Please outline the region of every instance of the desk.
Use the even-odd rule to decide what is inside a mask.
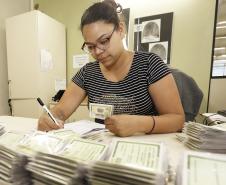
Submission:
[[[0,116],[0,124],[4,126],[6,130],[10,130],[23,131],[28,131],[33,130],[37,128],[37,119],[29,118],[20,117],[6,116]]]
[[[172,167],[175,170],[182,155],[184,151],[189,150],[180,142],[176,139],[176,134],[174,133],[170,133],[172,134],[159,134],[147,135],[135,136],[129,137],[135,140],[149,141],[154,142],[161,142],[165,143],[168,149],[169,153],[169,163]],[[0,116],[0,124],[4,126],[6,130],[10,130],[27,131],[32,130],[37,128],[37,119],[27,118],[18,117],[4,116]],[[129,139],[127,138],[122,138],[125,139]]]

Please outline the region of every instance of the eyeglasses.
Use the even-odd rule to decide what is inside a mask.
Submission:
[[[111,38],[116,28],[116,26],[115,26],[112,32],[107,36],[104,35],[99,38],[96,43],[97,44],[85,42],[84,43],[81,48],[81,49],[87,53],[91,54],[95,52],[93,51],[97,50],[95,49],[98,48],[104,51],[109,48]]]

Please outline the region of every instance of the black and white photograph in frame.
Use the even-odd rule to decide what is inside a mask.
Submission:
[[[155,19],[157,20],[147,21],[142,23],[142,29],[143,27],[142,33],[142,37],[141,41],[142,43],[153,42],[160,41],[160,36],[161,24],[161,20],[159,19]]]
[[[159,42],[153,43],[149,43],[149,52],[151,52],[157,54],[163,61],[163,62],[167,64],[167,60],[168,48],[168,41],[164,41],[166,42]]]
[[[172,29],[173,25],[173,12],[168,12],[170,13],[166,13],[148,16],[143,17],[135,18],[134,31],[134,51],[154,52],[159,55],[161,55],[160,57],[162,58],[165,63],[170,64],[171,46]],[[152,39],[146,35],[150,34],[151,33],[147,31],[147,33],[146,34],[146,29],[150,31],[151,27],[155,24],[147,24],[150,23],[157,23],[158,26],[154,26],[159,28],[159,39]],[[164,50],[166,50],[165,52],[164,54]],[[147,26],[146,28],[144,27]]]
[[[123,10],[123,15],[125,26],[126,31],[125,29],[126,34],[125,32],[125,38],[123,39],[123,43],[125,48],[128,49],[129,41],[128,33],[129,29],[129,23],[130,13],[130,9],[128,8],[124,9]]]

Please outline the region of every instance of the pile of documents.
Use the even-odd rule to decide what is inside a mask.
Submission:
[[[89,163],[90,161],[94,161],[103,159],[107,150],[107,145],[82,139],[74,139],[69,143],[60,151],[59,151],[57,155],[38,152],[35,157],[36,158],[31,159],[32,161],[28,163],[27,168],[32,173],[32,177],[36,182],[43,183],[46,185],[50,184],[84,184],[83,181],[85,181],[85,174],[83,166],[84,163]]]
[[[11,132],[7,132],[1,136],[0,137],[0,179],[5,182],[10,183],[15,183],[20,184],[27,185],[31,184],[31,177],[29,172],[25,169],[25,165],[29,162],[27,156],[26,156],[19,152],[19,148],[17,147],[19,142],[19,141],[23,139],[25,135],[22,133]]]
[[[103,120],[112,115],[113,115],[113,110],[114,106],[113,105],[101,104],[93,103],[89,103],[89,107],[90,117],[93,118],[101,119]]]
[[[226,183],[226,178],[225,174],[226,170],[226,156],[224,155],[210,153],[196,152],[186,152],[182,158],[182,162],[179,163],[177,174],[176,184],[179,185],[225,185]]]
[[[78,121],[65,124],[64,128],[68,130],[70,130],[77,134],[80,138],[82,138],[95,141],[104,143],[108,144],[112,142],[111,141],[114,135],[107,129],[105,129],[105,125],[104,124],[100,124],[92,121],[85,120],[82,120]]]
[[[38,131],[34,131],[27,133],[12,132],[14,131],[7,132],[0,137],[0,158],[2,167],[0,169],[0,179],[6,182],[20,182],[19,178],[24,182],[20,184],[30,183],[31,179],[48,184],[66,184],[71,181],[78,181],[77,177],[81,178],[81,174],[85,174],[77,170],[77,166],[90,161],[100,160],[104,157],[107,150],[107,145],[102,143],[86,140],[79,137],[79,135],[70,130],[64,129],[66,130],[58,130],[46,133]]]
[[[21,155],[17,153],[12,150],[1,145],[0,146],[0,180],[1,180],[7,183],[19,184],[24,185],[28,185],[32,184],[31,174],[25,168],[29,161],[28,159],[25,155]]]
[[[193,122],[188,122],[185,126],[183,130],[183,136],[180,135],[178,136],[179,140],[183,141],[185,145],[192,149],[196,150],[200,150],[212,152],[221,153],[226,153],[226,129],[220,126],[208,126],[201,124]]]
[[[114,184],[121,185],[126,184],[141,185],[162,185],[166,183],[168,176],[167,172],[168,167],[165,144],[161,143],[142,142],[133,140],[123,139],[115,140],[109,145],[104,142],[99,142],[95,141],[99,132],[109,133],[104,127],[104,125],[93,125],[88,129],[81,126],[83,121],[80,122],[76,125],[78,129],[72,130],[72,124],[67,125],[65,129],[51,131],[47,133],[46,132],[34,131],[24,133],[9,131],[0,136],[0,179],[6,182],[21,184],[25,185],[35,182],[47,185],[69,184]],[[87,124],[93,124],[93,122],[87,122],[82,126],[87,126]]]
[[[105,125],[104,124],[100,124],[92,121],[86,120],[82,120],[78,121],[69,123],[66,123],[64,126],[65,129],[63,130],[68,129],[66,130],[71,130],[77,134],[81,137],[92,132],[93,131],[103,130],[105,129]]]
[[[36,131],[28,132],[28,133],[9,131],[4,133],[0,138],[0,179],[6,182],[21,184],[31,184],[31,174],[26,168],[26,166],[33,157],[37,155],[37,152],[53,153],[57,153],[61,151],[66,144],[66,142],[70,139],[78,137],[73,131],[69,131],[65,130],[66,131],[57,131],[48,133]]]
[[[26,167],[28,171],[32,172],[32,178],[35,183],[40,184],[50,185],[57,184],[75,184],[79,181],[80,175],[79,175],[78,179],[75,174],[77,174],[78,168],[79,163],[75,161],[71,160],[55,155],[48,154],[44,153],[37,153],[37,154],[34,159],[33,157]]]
[[[5,132],[4,127],[5,126],[0,125],[0,136]]]
[[[98,161],[89,165],[88,172],[88,178],[90,183],[95,185],[99,184],[118,185],[129,185],[127,184],[136,185],[162,185],[166,184],[167,178],[167,172],[168,168],[166,152],[164,144],[132,141],[126,140],[115,140],[113,150],[111,151],[111,155],[108,160],[104,161]]]

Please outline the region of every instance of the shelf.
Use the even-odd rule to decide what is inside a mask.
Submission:
[[[221,37],[226,36],[226,26],[222,27],[217,27],[216,30],[216,37]]]
[[[226,53],[226,47],[220,47],[218,48],[214,48],[214,55],[216,56],[225,55]]]
[[[226,47],[226,37],[216,37],[215,40],[215,46],[216,48],[221,47]]]

